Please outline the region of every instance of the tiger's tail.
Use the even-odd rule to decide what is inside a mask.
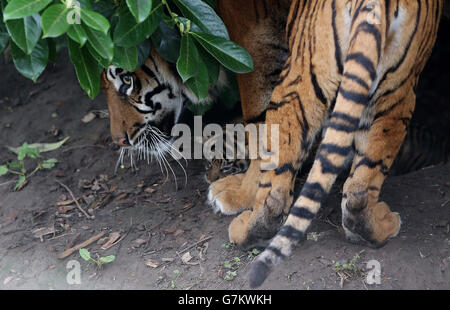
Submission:
[[[298,198],[291,208],[285,223],[266,249],[261,253],[250,267],[249,280],[250,287],[254,288],[261,285],[275,265],[290,255],[294,247],[304,236],[306,231],[319,209],[321,204],[326,198],[339,172],[344,169],[346,159],[351,154],[353,140],[363,112],[369,102],[369,97],[377,77],[377,68],[384,49],[386,37],[386,17],[381,14],[379,23],[371,23],[369,17],[371,13],[370,0],[352,1],[352,21],[350,30],[349,45],[344,63],[342,80],[338,93],[335,106],[330,116],[325,135],[317,152],[313,166]],[[381,12],[385,11],[384,2],[380,0]]]

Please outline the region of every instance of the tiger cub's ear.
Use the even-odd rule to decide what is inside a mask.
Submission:
[[[101,74],[101,85],[102,89],[106,91],[110,87],[110,83],[107,78],[106,73],[106,72],[104,69]]]

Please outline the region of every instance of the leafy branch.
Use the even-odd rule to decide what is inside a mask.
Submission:
[[[224,23],[214,10],[215,0],[28,0],[0,0],[0,53],[9,47],[16,69],[24,76],[36,81],[45,69],[49,62],[54,62],[62,48],[68,47],[71,61],[74,66],[80,85],[90,98],[96,97],[100,89],[100,73],[111,64],[129,71],[133,71],[144,63],[153,46],[164,59],[175,64],[181,78],[200,100],[207,96],[209,88],[217,82],[220,66],[236,73],[246,73],[253,70],[253,62],[248,52],[241,46],[231,41]]]

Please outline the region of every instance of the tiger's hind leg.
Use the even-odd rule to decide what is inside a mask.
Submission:
[[[384,98],[380,106],[377,105],[375,118],[368,131],[360,130],[355,137],[355,155],[350,174],[344,186],[342,205],[342,223],[347,239],[354,242],[362,242],[370,246],[378,247],[384,245],[388,239],[396,236],[400,230],[401,222],[399,214],[391,211],[387,204],[378,200],[381,188],[389,170],[400,148],[406,133],[407,127],[412,115],[415,105],[415,94],[411,89],[408,95],[402,100],[396,103],[394,98]],[[383,106],[390,102],[393,108],[384,110]]]
[[[313,97],[303,96],[301,100],[293,81],[299,80],[294,71],[280,85],[276,87],[272,95],[269,107],[266,113],[266,121],[268,137],[264,144],[268,151],[273,154],[271,158],[273,166],[267,163],[271,160],[260,160],[259,180],[256,184],[254,201],[251,210],[246,210],[234,219],[229,227],[229,237],[231,241],[245,247],[257,244],[272,237],[280,228],[289,212],[294,196],[293,190],[297,173],[309,153],[314,138],[321,128],[327,112],[327,106],[320,101]],[[276,146],[272,144],[271,130],[273,125],[278,126],[278,142]]]

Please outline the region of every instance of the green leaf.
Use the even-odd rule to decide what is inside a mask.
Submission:
[[[109,21],[102,15],[96,12],[89,10],[85,9],[81,9],[80,11],[81,19],[87,26],[96,30],[100,31],[104,34],[108,34],[107,33],[110,27]]]
[[[92,46],[91,44],[87,44],[86,46],[88,50],[91,55],[98,63],[101,67],[103,69],[104,69],[108,68],[111,62],[108,60],[99,55]]]
[[[43,38],[50,37],[57,37],[67,32],[70,26],[70,25],[67,21],[67,14],[69,10],[65,5],[61,4],[54,4],[47,8],[42,15],[41,19],[41,23],[43,31]]]
[[[8,45],[10,36],[7,31],[5,24],[0,20],[0,54],[3,52],[7,45]]]
[[[212,85],[214,85],[218,80],[221,66],[220,65],[218,61],[212,56],[202,47],[200,47],[199,49],[198,47],[200,57],[205,63],[208,69],[208,74],[211,86]]]
[[[163,20],[162,20],[157,28],[151,38],[153,44],[159,55],[166,60],[173,63],[177,62],[179,56],[180,46],[180,37],[179,33],[175,29],[171,27]]]
[[[115,256],[114,255],[110,255],[106,257],[100,257],[99,260],[101,263],[109,263],[114,261],[115,260]]]
[[[152,1],[150,0],[126,0],[127,5],[130,11],[133,15],[134,16],[137,23],[140,23],[144,21],[149,15],[151,11],[152,5]]]
[[[36,143],[30,144],[26,143],[26,148],[29,148],[36,149],[41,153],[52,151],[60,148],[70,137],[67,137],[62,140],[58,142],[52,143]],[[12,147],[8,146],[8,149],[13,152],[17,154],[19,154],[20,149],[25,146],[22,145],[21,147]]]
[[[6,22],[6,27],[11,37],[12,41],[25,53],[29,55],[33,50],[39,40],[41,33],[40,19],[39,15],[33,15],[21,19],[15,20],[11,20]]]
[[[48,62],[49,51],[48,48],[48,43],[44,40],[40,40],[35,47],[30,55],[25,54],[15,43],[11,43],[11,52],[16,69],[24,76],[31,79],[35,82],[44,70]]]
[[[118,46],[115,46],[114,57],[112,64],[116,66],[124,69],[131,72],[135,71],[136,68],[138,64],[138,52],[136,47],[127,48]]]
[[[20,163],[16,162],[9,162],[11,163],[7,163],[7,166],[12,168],[16,168],[20,169],[22,165]]]
[[[208,70],[204,62],[199,57],[198,60],[198,71],[196,75],[195,76],[191,78],[185,83],[189,88],[197,97],[199,101],[207,97],[209,89],[209,81]]]
[[[93,47],[98,54],[109,61],[112,61],[114,53],[114,45],[109,35],[93,29],[83,25],[85,31],[88,39],[88,43]]]
[[[67,32],[67,35],[73,40],[79,43],[82,48],[87,41],[87,35],[85,31],[84,30],[83,26],[75,24],[74,24],[72,25],[71,25]]]
[[[16,191],[25,183],[26,179],[27,178],[23,175],[20,175],[17,184],[16,182],[16,186],[14,188],[15,192]]]
[[[19,162],[20,161],[21,161],[25,158],[26,154],[26,150],[28,147],[28,143],[26,142],[25,141],[21,147],[20,146],[18,151],[17,153]]]
[[[84,259],[85,261],[89,261],[91,258],[90,252],[87,249],[83,248],[79,250],[80,257]]]
[[[188,33],[181,38],[181,42],[180,53],[177,63],[177,68],[178,72],[182,79],[184,83],[189,79],[197,74],[198,68],[199,57],[199,53],[194,41]]]
[[[173,0],[184,16],[189,19],[201,28],[204,32],[218,36],[225,39],[229,40],[229,36],[226,28],[223,22],[220,18],[210,6],[201,0]]]
[[[253,71],[254,68],[253,61],[249,53],[241,46],[231,41],[212,35],[204,33],[190,32],[197,41],[218,61],[225,67],[236,73],[247,73]]]
[[[34,148],[32,148],[29,146],[26,150],[26,155],[31,158],[36,159],[39,155],[40,153],[38,149]]]
[[[0,176],[2,176],[8,173],[8,167],[5,165],[1,165],[0,168]]]
[[[154,8],[151,12],[148,18],[143,22],[138,24],[135,19],[133,15],[128,11],[126,11],[120,15],[118,24],[116,26],[113,37],[114,39],[114,44],[125,47],[134,47],[141,43],[145,40],[151,36],[158,26],[162,18],[163,13],[161,4]]]
[[[98,69],[98,64],[89,52],[86,47],[80,48],[78,44],[74,40],[69,40],[69,55],[71,60],[74,65],[78,80],[81,86],[91,99],[95,98],[98,94],[100,89],[100,75]]]
[[[46,169],[50,169],[54,167],[58,161],[56,158],[52,158],[47,160],[46,160],[42,162],[42,168]]]
[[[21,18],[26,17],[38,12],[46,7],[53,0],[10,0],[3,13],[3,17],[4,21]]]

